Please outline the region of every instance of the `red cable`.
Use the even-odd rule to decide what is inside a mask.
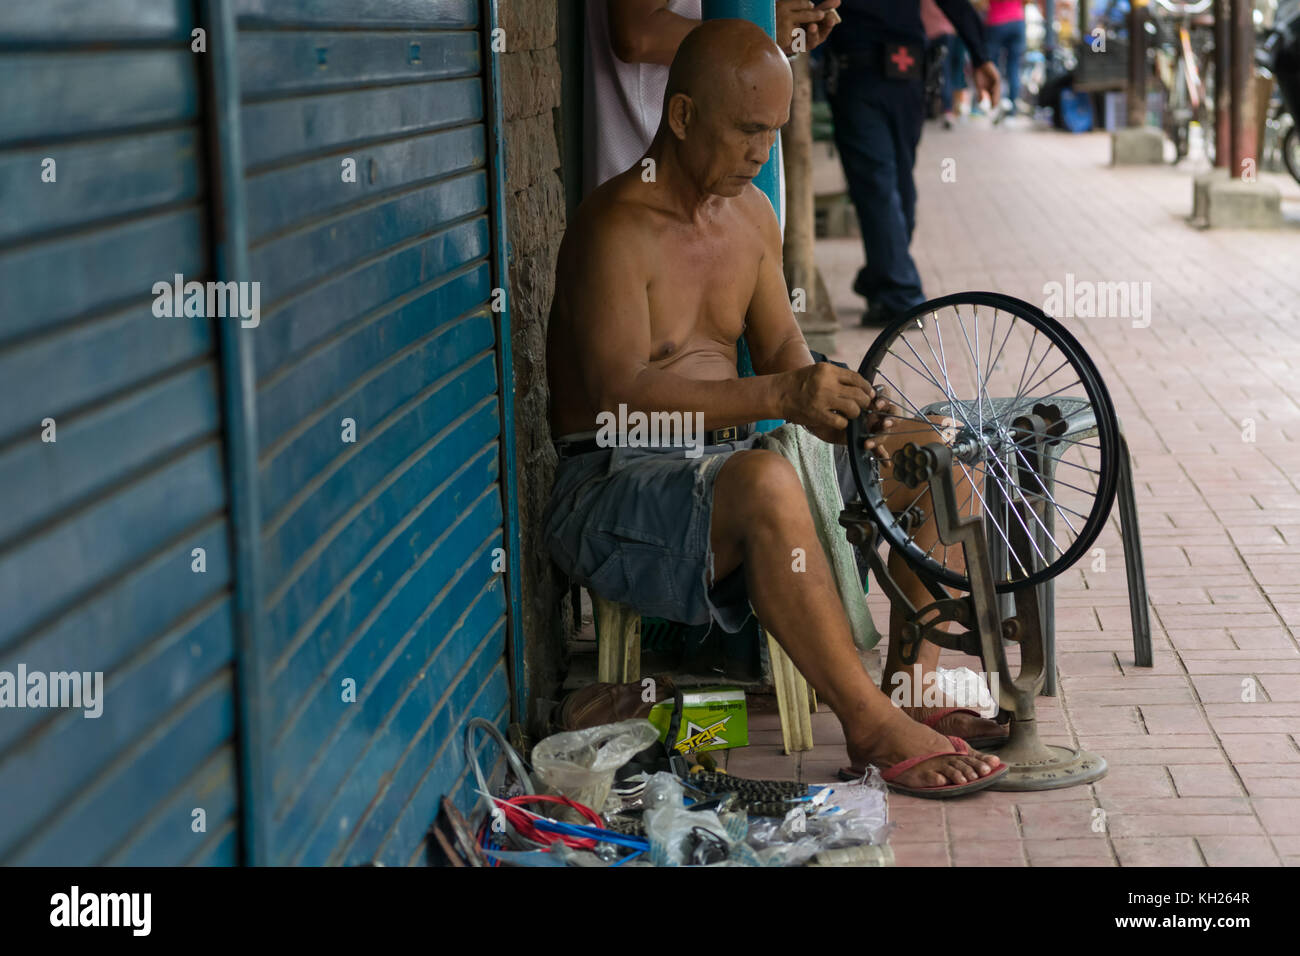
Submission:
[[[582,838],[538,830],[533,823],[533,817],[516,808],[529,803],[555,803],[570,807],[586,818],[592,825],[604,829],[604,825],[598,813],[563,796],[545,795],[523,795],[510,798],[496,798],[497,805],[502,805],[502,812],[513,827],[524,838],[546,845],[559,841],[573,849],[593,849],[598,842],[591,838]]]

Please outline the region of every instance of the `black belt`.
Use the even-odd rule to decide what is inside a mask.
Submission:
[[[703,444],[707,446],[744,440],[753,433],[753,425],[747,424],[726,427],[705,432]],[[555,441],[554,445],[558,456],[563,459],[570,458],[596,451],[608,446],[600,446],[596,437],[574,441]]]
[[[924,44],[890,41],[856,48],[848,52],[833,54],[833,70],[862,69],[882,73],[891,79],[924,79]]]

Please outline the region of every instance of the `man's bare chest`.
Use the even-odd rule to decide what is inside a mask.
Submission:
[[[685,347],[713,342],[730,345],[743,333],[745,315],[755,292],[762,247],[749,236],[717,237],[713,242],[669,242],[661,246],[662,257],[653,266],[647,289],[653,343],[652,358],[661,359]]]

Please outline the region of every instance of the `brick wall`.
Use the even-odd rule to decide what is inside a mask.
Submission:
[[[553,480],[555,461],[547,418],[548,396],[545,373],[546,323],[554,286],[555,261],[565,226],[565,199],[557,134],[560,103],[561,71],[557,51],[557,4],[534,0],[499,0],[499,22],[505,33],[505,52],[501,59],[505,127],[507,228],[510,251],[509,272],[515,390],[517,479],[520,520],[525,664],[532,696],[549,696],[561,677],[568,610],[565,582],[558,579],[540,535],[541,518]]]

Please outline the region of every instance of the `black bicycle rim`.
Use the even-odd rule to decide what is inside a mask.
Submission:
[[[1077,374],[1096,420],[1100,463],[1097,473],[1097,489],[1086,520],[1071,544],[1044,566],[1016,579],[995,582],[996,591],[1006,593],[1034,586],[1057,576],[1078,561],[1104,528],[1112,507],[1118,482],[1119,452],[1118,421],[1108,392],[1097,369],[1075,337],[1060,323],[1029,303],[1000,293],[968,292],[941,297],[918,305],[879,334],[859,366],[859,373],[875,386],[878,366],[899,334],[921,315],[952,307],[970,305],[996,309],[1025,322],[1044,336],[1067,360]],[[850,463],[858,490],[886,541],[913,565],[942,584],[969,591],[969,578],[931,559],[905,535],[884,500],[877,466],[862,446],[865,435],[865,416],[849,424],[848,435]]]

